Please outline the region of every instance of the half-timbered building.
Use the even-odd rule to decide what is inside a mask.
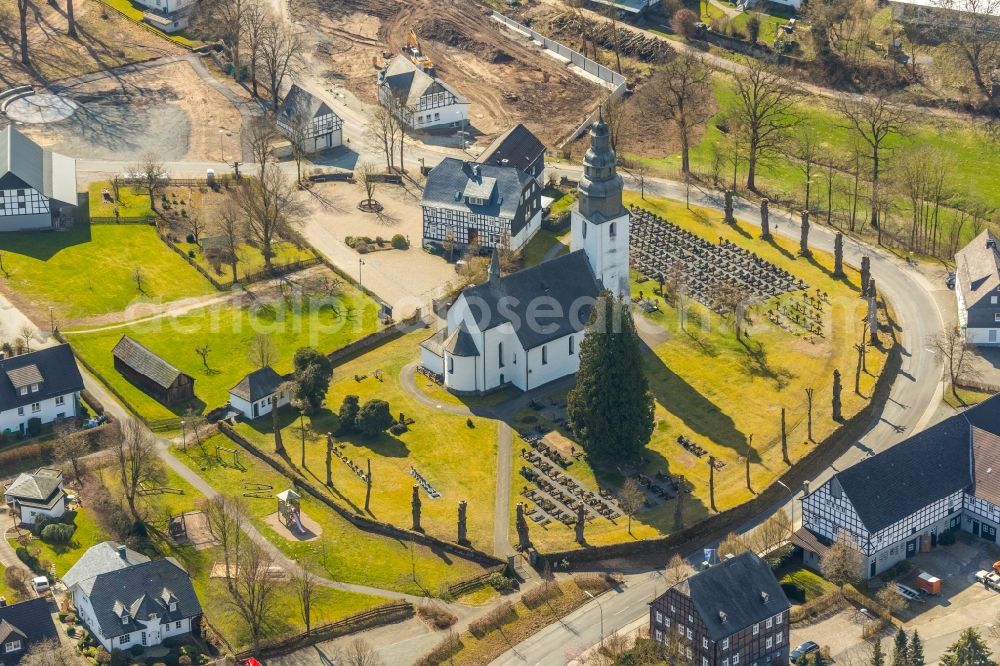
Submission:
[[[994,397],[960,414],[952,416],[885,451],[837,473],[802,499],[802,527],[792,541],[803,552],[805,563],[816,565],[823,550],[836,538],[845,538],[863,554],[863,577],[873,577],[906,558],[935,547],[942,532],[951,529],[962,529],[989,541],[996,542],[1000,519],[1000,402]]]
[[[398,55],[378,75],[378,97],[380,104],[388,109],[408,127],[415,130],[434,130],[464,127],[468,121],[469,102],[445,82],[427,73],[403,55]]]
[[[278,129],[292,142],[297,143],[302,152],[310,154],[337,147],[342,145],[342,119],[320,98],[294,83],[283,101],[276,118]]]
[[[694,666],[763,666],[788,663],[789,639],[788,613],[790,605],[768,564],[753,552],[745,552],[695,574],[670,588],[650,604],[650,637],[661,643],[676,641],[688,662]]]

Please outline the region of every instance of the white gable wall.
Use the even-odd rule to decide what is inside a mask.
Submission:
[[[77,416],[78,395],[75,391],[60,396],[56,396],[17,408],[6,410],[0,412],[0,431],[26,432],[29,419],[36,417],[40,419],[43,424],[48,424],[59,418],[72,418]]]

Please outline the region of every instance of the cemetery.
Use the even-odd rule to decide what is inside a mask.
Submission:
[[[523,503],[531,542],[540,550],[576,547],[577,512],[583,506],[585,543],[598,545],[662,535],[744,502],[775,479],[787,466],[785,455],[793,463],[839,427],[832,411],[834,369],[843,376],[842,415],[848,418],[865,404],[885,361],[891,338],[883,330],[879,346],[865,345],[865,370],[857,374],[858,393],[853,390],[867,307],[858,290],[859,272],[845,265],[843,278],[834,278],[834,258],[820,251],[800,257],[798,243],[776,237],[762,241],[759,228],[724,221],[722,214],[626,192],[626,204],[639,205],[632,248],[637,264],[632,283],[632,300],[655,307],[636,307],[637,329],[650,351],[645,356],[645,369],[656,404],[654,433],[639,464],[617,463],[594,467],[574,443],[561,391],[534,401],[516,413],[510,422],[520,435],[512,451],[511,534],[515,534],[516,504]],[[738,338],[734,326],[735,313],[729,308],[716,308],[715,294],[728,289],[751,295]],[[621,497],[627,479],[633,479],[643,499],[629,531]],[[678,308],[677,285],[686,289],[683,320]],[[750,456],[750,490],[746,485],[746,456]],[[879,322],[884,329],[886,312],[879,311]],[[725,273],[714,269],[727,264]]]

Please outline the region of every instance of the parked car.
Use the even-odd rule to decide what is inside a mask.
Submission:
[[[949,272],[947,276],[945,281],[946,285],[949,289],[954,289],[956,282],[956,272]]]
[[[789,654],[790,663],[795,663],[800,657],[808,655],[818,650],[820,646],[816,643],[812,641],[807,641],[794,648]]]
[[[32,579],[32,585],[36,593],[41,594],[45,592],[50,589],[50,584],[48,578],[44,576],[39,576]]]

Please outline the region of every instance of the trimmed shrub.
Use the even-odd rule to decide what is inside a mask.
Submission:
[[[416,666],[436,666],[447,662],[454,655],[462,649],[463,645],[458,634],[452,630],[443,640],[417,660]]]
[[[577,587],[582,590],[591,592],[595,594],[607,591],[613,587],[614,581],[610,575],[606,573],[588,573],[574,575],[573,580]]]
[[[28,421],[27,426],[27,430],[29,435],[33,437],[41,434],[42,427],[42,423],[40,417],[31,417]]]
[[[386,431],[392,425],[393,421],[389,405],[386,401],[378,399],[372,399],[367,402],[361,407],[356,420],[356,425],[357,429],[367,436],[375,436]]]
[[[450,627],[457,622],[457,616],[442,605],[442,604],[435,602],[419,605],[416,611],[418,617],[430,625],[437,629],[445,629]]]
[[[562,591],[558,584],[552,581],[544,581],[542,584],[535,587],[522,594],[521,601],[530,609],[535,609],[551,599],[562,594]]]
[[[505,594],[513,591],[517,585],[516,581],[512,578],[506,576],[500,572],[495,572],[488,577],[487,583],[492,587],[502,594]]]
[[[41,533],[41,537],[44,542],[52,544],[66,544],[70,542],[76,529],[75,525],[64,523],[53,523],[46,526]]]
[[[470,623],[469,630],[476,638],[481,638],[487,634],[516,619],[517,615],[514,609],[513,604],[509,601],[503,601],[490,611],[478,619]]]
[[[944,531],[939,535],[938,540],[938,545],[953,545],[956,539],[955,534],[953,529],[949,529]]]
[[[130,647],[129,651],[131,655],[137,657],[141,655],[144,651],[141,645],[136,644]]]
[[[391,239],[390,243],[393,248],[401,250],[405,250],[409,248],[409,243],[404,235],[400,234],[395,234]]]

